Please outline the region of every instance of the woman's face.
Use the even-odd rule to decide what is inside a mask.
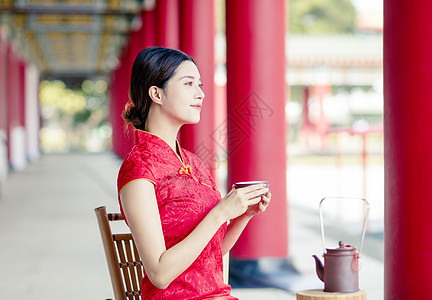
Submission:
[[[199,122],[201,109],[205,95],[202,90],[201,78],[198,70],[195,64],[190,61],[183,61],[177,68],[174,74],[167,83],[164,89],[161,102],[162,110],[171,118],[180,124],[195,124]]]

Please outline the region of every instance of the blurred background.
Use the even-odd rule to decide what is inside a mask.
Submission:
[[[287,3],[287,35],[286,42],[287,72],[286,76],[288,88],[286,103],[287,121],[290,127],[290,150],[294,155],[300,152],[331,153],[344,152],[361,153],[361,135],[355,131],[374,131],[371,137],[367,138],[371,153],[377,153],[381,150],[379,132],[382,119],[382,28],[383,24],[382,1],[327,0],[319,1],[306,1],[292,0]],[[36,66],[40,81],[37,85],[41,119],[40,148],[42,153],[63,152],[74,150],[93,152],[111,150],[108,107],[110,73],[119,65],[119,56],[128,39],[128,35],[137,25],[143,1],[65,1],[57,3],[53,1],[1,1],[1,16],[2,40],[19,59]],[[216,48],[216,84],[224,84],[224,34],[224,1],[215,1],[217,29],[215,42]],[[2,67],[6,70],[6,61],[2,61]],[[152,1],[145,1],[149,7]]]
[[[381,299],[382,287],[384,191],[383,146],[383,4],[381,0],[285,0],[286,33],[285,44],[285,74],[286,86],[285,111],[287,135],[287,199],[289,206],[290,256],[295,266],[301,273],[313,276],[314,264],[310,256],[322,253],[317,212],[319,200],[326,196],[339,197],[364,197],[370,202],[371,208],[365,244],[365,264],[375,274],[362,281],[370,292],[370,299]],[[117,138],[115,131],[119,131],[118,108],[113,109],[113,104],[121,94],[122,108],[127,100],[127,91],[120,93],[112,88],[121,80],[127,83],[130,72],[123,70],[126,55],[133,61],[129,42],[132,35],[146,26],[148,19],[145,14],[158,8],[158,0],[80,0],[76,1],[32,0],[0,0],[0,176],[1,190],[0,211],[9,216],[24,203],[15,199],[22,193],[20,184],[32,179],[25,175],[43,176],[42,165],[51,157],[61,166],[60,157],[73,161],[85,154],[99,167],[98,176],[102,176],[105,187],[112,185],[103,192],[102,202],[115,209],[115,176],[124,154],[125,143]],[[215,33],[214,38],[214,81],[217,125],[226,118],[226,54],[225,1],[214,0]],[[359,236],[365,211],[356,204],[340,202],[328,204],[325,214],[332,230],[331,235]],[[227,153],[219,149],[216,174],[221,191],[226,189],[227,165]],[[109,282],[103,260],[99,260],[102,280]],[[8,237],[2,222],[2,237]],[[2,244],[0,253],[9,253]],[[310,229],[311,240],[305,241]],[[8,280],[3,272],[1,281]],[[288,297],[288,295],[277,294],[279,298]],[[317,283],[312,280],[310,284],[313,288]],[[311,248],[305,252],[306,244]]]

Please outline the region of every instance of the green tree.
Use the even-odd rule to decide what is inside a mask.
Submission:
[[[356,12],[354,6],[350,0],[289,0],[289,33],[317,34],[353,33],[355,29],[355,18]]]

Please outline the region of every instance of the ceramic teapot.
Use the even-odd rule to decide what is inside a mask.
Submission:
[[[332,249],[325,247],[324,230],[322,212],[322,203],[326,198],[321,200],[319,208],[322,240],[324,251],[324,265],[316,255],[313,255],[316,263],[316,271],[318,276],[324,283],[324,292],[335,292],[346,293],[359,291],[359,272],[360,268],[359,259],[359,254],[363,244],[366,226],[369,213],[369,204],[366,199],[358,199],[362,200],[366,208],[364,218],[363,227],[359,252],[357,250],[354,246],[346,245],[341,241],[339,243],[339,247]]]

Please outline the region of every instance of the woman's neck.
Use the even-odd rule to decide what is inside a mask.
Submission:
[[[149,113],[146,124],[146,131],[156,135],[163,139],[176,153],[178,153],[176,139],[181,126],[181,125],[176,122],[171,118],[166,117],[166,115],[162,114],[158,107],[151,107]]]
[[[155,124],[147,124],[146,129],[149,133],[156,135],[161,138],[177,153],[177,145],[176,141],[179,128],[172,128],[165,126],[155,126]]]

